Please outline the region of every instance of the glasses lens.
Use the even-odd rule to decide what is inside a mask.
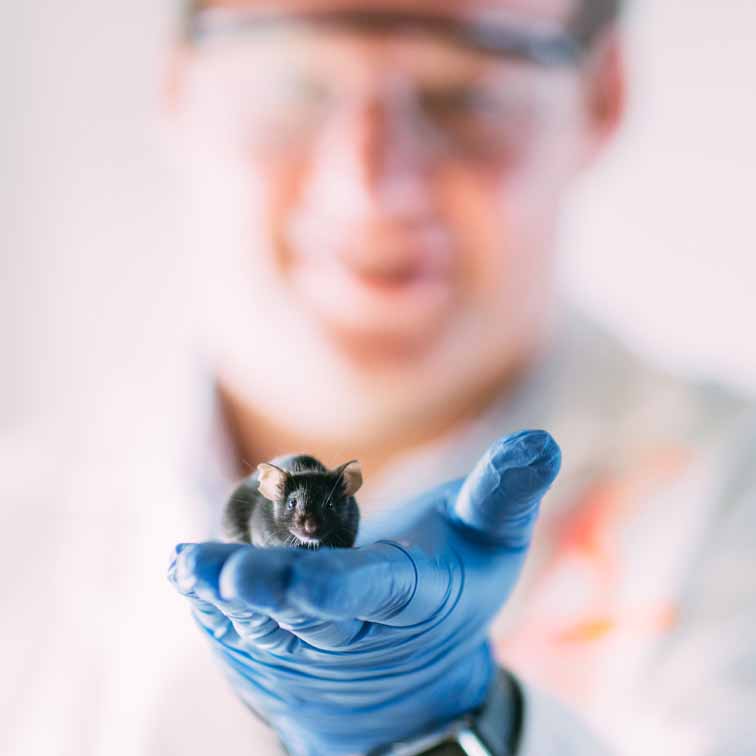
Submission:
[[[416,29],[390,35],[372,35],[302,21],[258,27],[251,33],[208,39],[200,50],[207,82],[204,100],[215,104],[216,117],[226,133],[231,125],[250,146],[290,149],[317,139],[337,117],[352,108],[376,102],[397,122],[404,124],[427,147],[432,146],[462,155],[484,156],[518,148],[553,108],[548,83],[553,77],[568,75],[569,68],[544,66],[516,56],[495,55],[455,41],[448,34]]]

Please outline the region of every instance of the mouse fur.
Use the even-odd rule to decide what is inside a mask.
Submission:
[[[353,460],[330,470],[311,455],[282,455],[261,465],[235,489],[225,507],[222,525],[225,540],[247,543],[260,547],[291,547],[313,549],[328,547],[350,548],[354,545],[359,525],[359,508],[354,495],[363,482],[360,462]]]

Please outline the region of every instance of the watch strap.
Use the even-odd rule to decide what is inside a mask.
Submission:
[[[519,684],[512,675],[502,669],[498,669],[491,684],[485,701],[480,708],[438,730],[411,740],[390,744],[371,751],[367,756],[512,756],[516,753],[522,728],[523,714],[523,697]]]
[[[473,728],[495,756],[513,756],[517,751],[522,729],[524,706],[523,693],[517,680],[506,670],[499,668],[490,689],[485,704],[473,721]]]

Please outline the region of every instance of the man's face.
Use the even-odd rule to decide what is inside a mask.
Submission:
[[[553,239],[563,194],[601,134],[586,95],[588,75],[578,65],[550,65],[509,54],[493,54],[427,25],[407,26],[404,32],[373,33],[354,25],[321,25],[306,22],[252,26],[248,32],[212,38],[189,53],[185,74],[184,101],[199,210],[213,257],[213,277],[220,289],[211,306],[222,313],[219,360],[260,397],[265,380],[296,386],[304,375],[326,379],[330,373],[350,376],[351,385],[400,386],[407,404],[429,402],[493,382],[537,342],[550,298]],[[360,3],[358,8],[415,10],[461,21],[484,17],[536,36],[566,28],[570,0],[500,0],[477,6],[462,0],[440,5],[428,2]],[[297,9],[342,7],[344,3],[304,2]]]

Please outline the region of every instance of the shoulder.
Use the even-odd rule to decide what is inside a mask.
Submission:
[[[743,491],[756,489],[756,405],[752,397],[720,382],[688,375],[660,363],[636,350],[607,329],[577,312],[564,322],[548,398],[551,407],[547,421],[565,450],[559,502],[552,502],[553,511],[571,510],[587,491],[603,490],[601,497],[624,502],[614,508],[630,516],[671,517],[664,527],[675,528],[674,521],[700,521],[708,515],[743,505]]]
[[[591,417],[604,426],[627,452],[637,446],[661,445],[680,446],[694,450],[712,449],[718,445],[734,442],[756,426],[756,398],[716,380],[694,376],[663,365],[632,347],[602,326],[582,315],[572,313],[565,343],[569,354],[563,359],[562,394],[570,399],[570,406],[579,408],[576,412],[566,411],[573,419],[578,412]]]
[[[602,385],[612,398],[613,428],[621,458],[633,471],[633,475],[647,478],[646,465],[654,468],[655,460],[661,460],[661,467],[680,465],[681,478],[680,498],[706,498],[709,523],[708,533],[713,537],[715,533],[725,541],[747,538],[752,545],[756,545],[756,400],[749,394],[715,379],[689,375],[662,365],[634,350],[606,332],[594,330],[591,338],[604,364],[603,370],[612,377]],[[687,511],[679,501],[679,512]]]

